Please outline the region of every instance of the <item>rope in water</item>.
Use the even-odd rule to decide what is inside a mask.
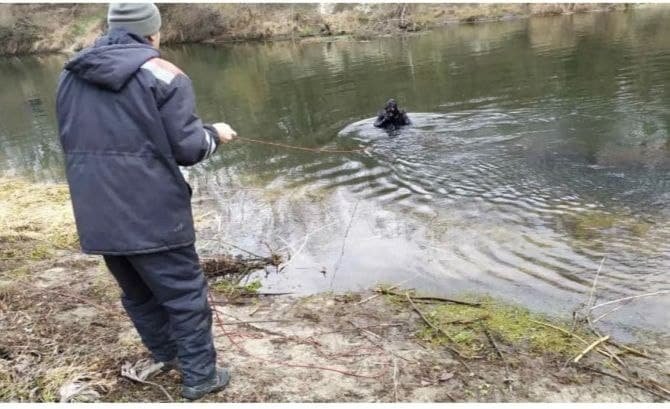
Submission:
[[[247,142],[273,146],[296,150],[307,151],[317,153],[351,153],[362,152],[367,148],[358,148],[345,150],[333,149],[312,148],[285,144],[265,141],[237,136],[233,139],[235,139]]]

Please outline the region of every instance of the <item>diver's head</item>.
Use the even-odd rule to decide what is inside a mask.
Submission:
[[[398,112],[398,107],[396,101],[393,99],[389,99],[386,104],[384,110],[388,113],[394,113]]]

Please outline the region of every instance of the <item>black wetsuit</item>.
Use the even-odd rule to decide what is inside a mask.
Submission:
[[[393,100],[389,100],[386,105],[384,110],[379,112],[376,120],[373,126],[380,128],[389,128],[394,129],[398,127],[408,125],[411,123],[407,115],[404,110],[398,109],[396,102]]]

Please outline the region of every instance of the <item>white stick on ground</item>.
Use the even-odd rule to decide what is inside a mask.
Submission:
[[[393,373],[394,391],[394,401],[397,402],[398,400],[398,390],[397,369],[397,361],[394,357],[393,361],[394,367]]]
[[[577,355],[573,361],[574,363],[578,363],[587,353],[593,349],[598,345],[608,340],[611,337],[608,335],[603,337],[602,337],[595,341],[591,344],[583,351],[579,354]]]

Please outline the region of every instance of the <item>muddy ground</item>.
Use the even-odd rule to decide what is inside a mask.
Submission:
[[[452,349],[466,350],[465,345],[441,343],[412,306],[400,297],[374,293],[321,294],[308,297],[235,293],[224,296],[211,285],[215,312],[214,330],[219,362],[232,368],[233,380],[225,391],[206,397],[205,401],[242,402],[538,402],[652,402],[666,400],[670,376],[670,350],[667,341],[634,346],[649,357],[619,353],[628,369],[620,373],[611,359],[591,351],[576,365],[565,365],[574,356],[534,348],[530,342],[508,342],[490,326],[493,343],[469,344],[468,358],[459,358]],[[174,371],[154,377],[152,381],[165,387],[167,394],[157,386],[127,380],[120,375],[121,364],[149,357],[120,306],[118,289],[98,257],[80,255],[72,251],[60,251],[52,259],[33,262],[28,270],[10,282],[4,276],[0,291],[0,401],[57,401],[63,399],[63,387],[77,381],[82,393],[73,395],[70,400],[125,401],[158,401],[179,400],[180,375]],[[415,306],[427,316],[434,317],[435,308],[446,304],[416,299]],[[556,339],[567,338],[557,330]]]

